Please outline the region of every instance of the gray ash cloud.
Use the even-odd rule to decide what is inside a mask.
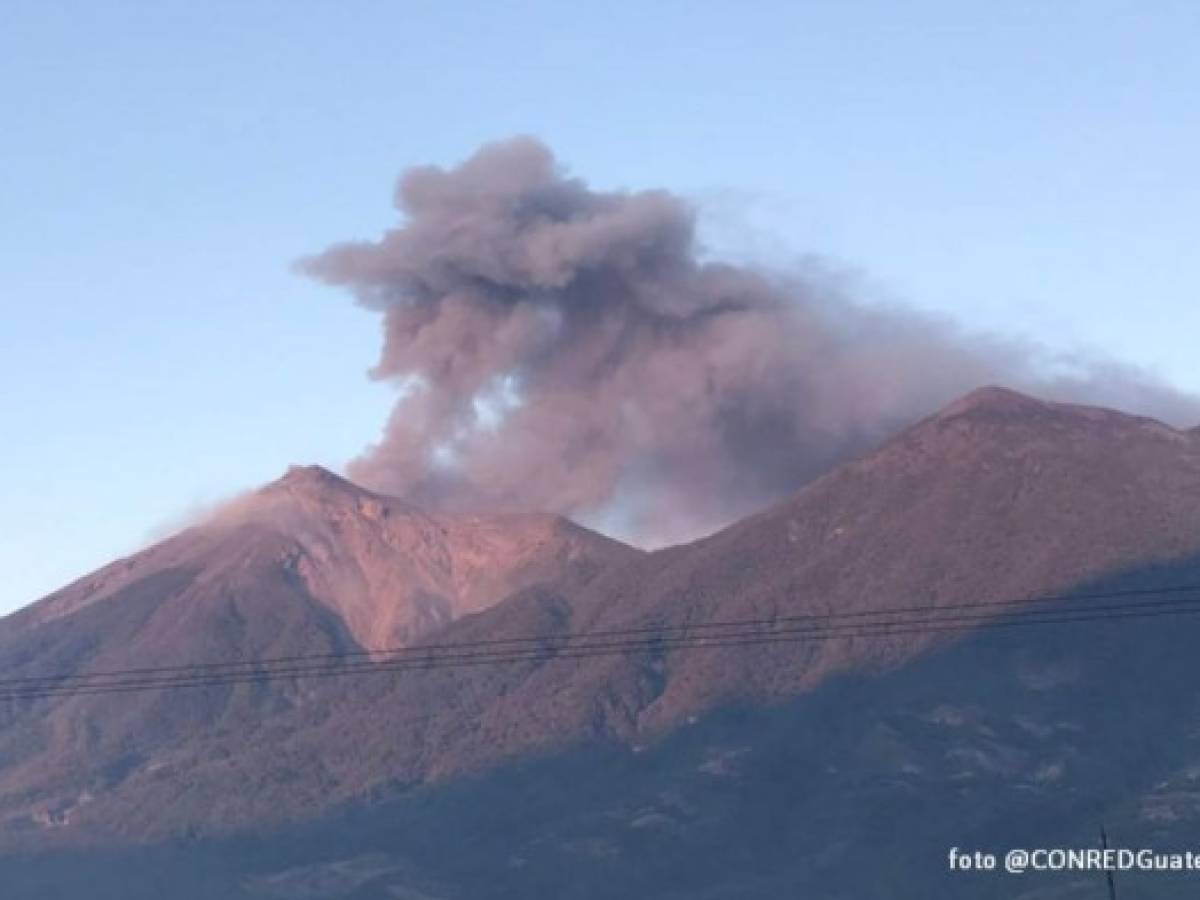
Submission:
[[[998,382],[1057,398],[1109,403],[1169,419],[1194,421],[1200,412],[1195,400],[1119,365],[1087,362],[1069,376],[1047,377],[1038,350],[1017,342],[965,336],[955,328],[911,312],[865,306],[812,282],[699,259],[695,235],[695,209],[669,191],[603,192],[565,173],[544,144],[521,138],[485,146],[456,168],[416,167],[402,175],[394,198],[403,221],[376,241],[338,245],[301,262],[302,270],[328,283],[349,288],[362,304],[383,316],[384,343],[373,377],[397,383],[398,401],[380,440],[350,466],[351,477],[375,489],[434,506],[455,509],[534,509],[564,513],[649,546],[697,536],[792,492],[831,465],[977,385]]]

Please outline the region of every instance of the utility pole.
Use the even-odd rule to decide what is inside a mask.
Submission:
[[[1105,874],[1107,884],[1109,900],[1117,900],[1114,873],[1111,867],[1106,867]],[[1102,823],[1100,830],[1101,847],[1103,851],[1107,851],[1108,847],[1108,843],[1106,831]]]

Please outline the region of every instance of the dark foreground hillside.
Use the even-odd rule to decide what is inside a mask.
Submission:
[[[950,874],[945,861],[949,847],[1095,846],[1100,822],[1120,846],[1193,849],[1200,826],[1200,666],[1194,650],[1200,622],[1151,620],[996,629],[932,653],[885,675],[844,675],[794,700],[765,708],[716,711],[652,746],[590,745],[437,787],[426,787],[328,814],[306,825],[220,839],[181,839],[142,848],[7,857],[0,865],[7,896],[136,900],[164,897],[313,900],[392,897],[455,900],[470,898],[779,898],[1090,898],[1103,896],[1100,875]],[[1187,895],[1196,875],[1123,875],[1123,896],[1167,898]],[[1141,573],[1089,589],[1200,582],[1200,563]]]
[[[300,470],[251,497],[249,508],[117,563],[0,623],[0,660],[9,678],[320,653],[346,655],[396,640],[423,654],[517,638],[545,650],[523,658],[325,678],[302,675],[173,689],[8,698],[0,711],[0,879],[17,897],[222,898],[457,900],[461,898],[1090,897],[1103,887],[1095,875],[971,875],[947,872],[949,848],[1092,847],[1103,822],[1116,845],[1187,851],[1200,830],[1200,657],[1200,444],[1200,436],[1113,411],[1047,403],[995,388],[974,393],[776,506],[696,543],[644,555],[551,517],[443,518],[364,491],[320,471]],[[570,655],[572,635],[641,634],[612,652]],[[700,647],[694,638],[738,622],[757,622],[752,639]],[[1178,878],[1126,876],[1142,897],[1180,896]],[[919,608],[934,624],[862,627]],[[842,623],[816,640],[802,629]]]

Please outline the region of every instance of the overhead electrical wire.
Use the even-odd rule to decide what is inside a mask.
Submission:
[[[282,679],[303,679],[528,662],[537,663],[636,653],[758,645],[816,643],[840,639],[872,638],[1078,623],[1144,619],[1200,613],[1200,584],[1001,601],[896,607],[891,609],[802,614],[756,619],[722,620],[674,625],[665,623],[628,628],[545,635],[531,635],[330,654],[315,654],[10,678],[0,678],[0,701],[8,701],[257,683]],[[1087,603],[1100,600],[1122,600],[1107,604]],[[1168,599],[1129,601],[1150,596]]]
[[[894,607],[884,610],[860,610],[782,615],[751,619],[722,619],[680,624],[665,623],[558,635],[558,639],[621,637],[643,635],[660,635],[665,632],[749,627],[807,621],[824,622],[880,618],[900,615],[1033,607],[1046,604],[1062,604],[1152,596],[1169,596],[1183,594],[1200,594],[1200,585],[1183,585],[1160,588],[1123,589],[1099,593],[1046,595],[1029,598],[984,602],[916,605]],[[30,678],[0,679],[0,686],[23,682],[171,672],[182,670],[194,671],[322,660],[348,660],[422,651],[456,650],[546,642],[551,636],[543,634],[455,642],[447,644],[427,643],[332,653],[304,654],[207,663],[97,671],[78,675],[53,675]]]

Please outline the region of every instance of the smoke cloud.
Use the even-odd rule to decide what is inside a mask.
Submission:
[[[537,509],[564,513],[641,544],[654,545],[695,537],[790,493],[837,461],[982,383],[1001,383],[1053,397],[1118,405],[1172,420],[1196,420],[1200,405],[1132,371],[1114,365],[1076,364],[1070,374],[1048,375],[1047,357],[1025,344],[965,336],[949,325],[902,310],[873,308],[846,298],[817,278],[787,277],[699,259],[693,208],[665,191],[601,192],[564,173],[545,145],[523,138],[485,146],[456,168],[417,167],[402,175],[394,198],[403,222],[374,242],[340,244],[300,263],[303,270],[328,283],[349,288],[363,305],[382,314],[384,343],[373,377],[395,382],[399,398],[380,441],[350,466],[351,477],[377,490],[448,509]]]

